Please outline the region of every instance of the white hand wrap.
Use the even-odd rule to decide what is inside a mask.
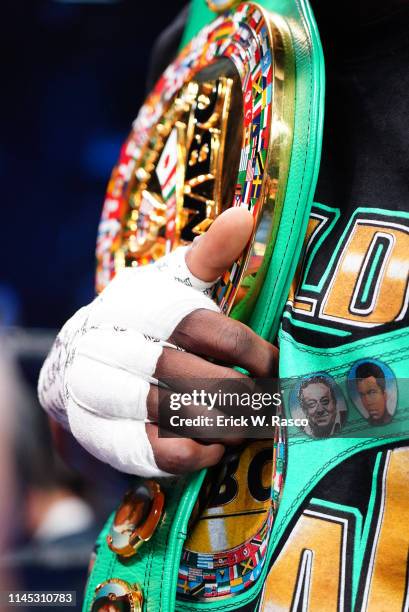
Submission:
[[[124,472],[147,477],[168,476],[157,467],[145,428],[147,417],[147,398],[150,384],[158,384],[154,376],[156,365],[164,346],[172,346],[167,341],[182,319],[195,310],[203,308],[219,312],[218,308],[207,295],[213,284],[200,281],[191,274],[185,262],[186,246],[180,248],[149,266],[122,270],[102,293],[89,305],[79,310],[62,328],[41,370],[39,382],[39,399],[44,408],[66,428],[70,430],[81,445],[97,458]]]

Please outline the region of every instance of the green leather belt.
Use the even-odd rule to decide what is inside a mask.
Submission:
[[[272,53],[277,55],[271,88],[264,91],[264,104],[269,95],[273,97],[272,104],[280,105],[278,118],[271,109],[268,146],[260,144],[260,151],[252,143],[249,150],[243,147],[241,155],[256,155],[266,174],[261,193],[257,192],[257,183],[253,172],[250,185],[247,170],[240,167],[237,183],[242,200],[255,210],[260,200],[264,198],[269,215],[263,220],[261,212],[255,212],[261,232],[263,222],[267,224],[267,236],[261,267],[251,282],[246,296],[231,312],[232,316],[247,322],[261,336],[270,340],[275,340],[282,311],[299,256],[312,202],[319,167],[324,103],[324,74],[323,57],[316,25],[307,0],[264,0],[256,5],[240,5],[219,18],[205,4],[205,0],[193,0],[182,46],[191,49],[204,44],[203,51],[196,58],[202,68],[212,64],[216,54],[218,58],[232,52],[227,39],[233,33],[238,55],[247,26],[238,24],[248,19],[253,32],[266,24],[272,43]],[[139,585],[143,598],[143,610],[167,612],[178,610],[236,609],[255,598],[262,585],[263,576],[250,588],[240,594],[210,602],[179,601],[176,597],[177,579],[181,553],[187,534],[189,520],[205,476],[204,470],[187,478],[162,483],[165,494],[165,516],[149,541],[145,542],[134,556],[124,560],[110,549],[106,539],[112,525],[113,517],[109,519],[98,540],[96,560],[89,578],[83,611],[91,610],[98,585],[112,579]],[[238,283],[230,271],[215,297],[227,313],[230,308]],[[266,51],[260,42],[261,59],[250,58],[252,76]],[[246,123],[246,96],[244,91],[243,119]],[[260,127],[269,119],[264,115],[257,120]],[[250,256],[249,252],[239,264],[244,268]],[[264,82],[261,77],[253,82],[261,88]],[[206,46],[203,41],[212,36],[212,45]],[[255,116],[250,128],[254,131]]]
[[[83,608],[85,610],[91,609],[96,587],[101,583],[111,578],[119,578],[131,584],[137,583],[141,587],[144,597],[145,609],[154,610],[162,610],[173,609],[168,598],[173,597],[174,602],[176,595],[176,587],[179,558],[170,552],[180,550],[186,535],[186,528],[185,519],[190,516],[196,499],[195,494],[190,492],[200,487],[204,472],[193,476],[190,482],[185,479],[180,479],[174,483],[168,483],[163,486],[166,497],[166,506],[165,515],[159,527],[150,541],[144,543],[141,554],[129,559],[123,559],[108,548],[106,540],[112,524],[113,516],[111,516],[100,534],[96,545],[97,554],[94,566],[88,582]]]

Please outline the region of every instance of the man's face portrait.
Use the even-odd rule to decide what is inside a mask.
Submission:
[[[357,389],[362,403],[369,415],[370,419],[377,422],[381,422],[385,417],[387,402],[387,395],[384,389],[379,384],[377,380],[374,376],[369,376],[369,377],[357,380]]]
[[[336,405],[329,386],[320,382],[314,382],[305,387],[301,393],[301,400],[302,408],[309,420],[310,427],[314,435],[321,437],[329,434],[332,430],[337,415]]]
[[[368,413],[370,420],[379,423],[385,420],[387,396],[385,390],[380,386],[377,380],[374,376],[368,376],[368,378],[363,378],[357,381],[357,389],[363,406]]]
[[[396,381],[393,373],[387,365],[376,360],[363,360],[355,364],[351,369],[348,378],[348,386],[350,397],[361,414],[371,426],[380,426],[390,424],[396,409],[397,395]]]

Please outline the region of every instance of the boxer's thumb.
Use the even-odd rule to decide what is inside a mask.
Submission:
[[[195,240],[186,254],[186,263],[191,273],[197,278],[203,281],[210,282],[214,281],[225,272],[237,258],[246,246],[251,236],[254,222],[251,213],[245,208],[234,207],[227,210],[216,219],[206,233]]]

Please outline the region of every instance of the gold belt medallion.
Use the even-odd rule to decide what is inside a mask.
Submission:
[[[185,245],[207,230],[218,215],[231,206],[245,206],[255,216],[255,230],[248,247],[216,285],[213,296],[223,312],[228,313],[236,298],[248,293],[249,311],[262,284],[266,266],[262,262],[284,197],[293,132],[294,66],[289,32],[282,19],[268,14],[256,4],[243,3],[233,12],[222,15],[199,32],[163,74],[137,116],[109,183],[100,224],[97,246],[97,290],[101,292],[120,267],[148,264],[181,245]]]

